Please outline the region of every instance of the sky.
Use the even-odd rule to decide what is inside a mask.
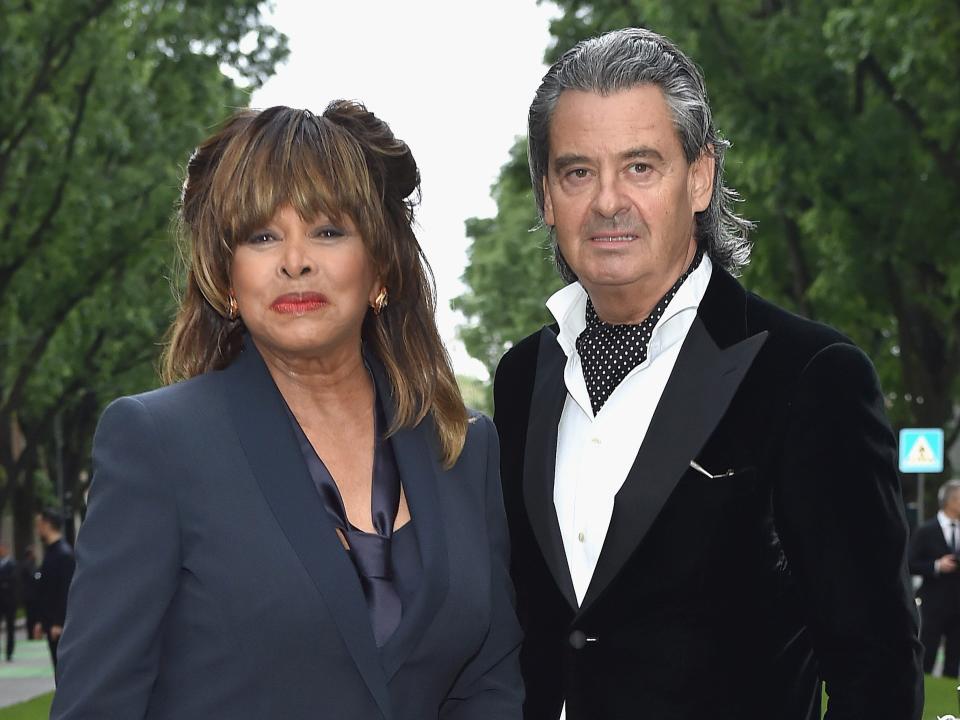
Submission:
[[[251,99],[251,107],[262,108],[280,104],[320,111],[333,99],[357,99],[390,125],[396,136],[408,143],[420,167],[423,191],[416,232],[436,277],[438,305],[437,323],[457,373],[487,379],[485,368],[467,354],[455,330],[464,318],[450,308],[450,301],[465,290],[462,280],[469,241],[463,229],[466,218],[493,216],[497,210],[489,192],[517,136],[525,134],[527,108],[545,71],[543,56],[550,43],[549,21],[559,13],[554,5],[533,0],[486,0],[481,3],[441,2],[437,0],[357,0],[335,3],[276,0],[266,19],[289,38],[290,57]]]

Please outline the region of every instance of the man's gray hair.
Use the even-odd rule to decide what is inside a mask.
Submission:
[[[943,509],[952,494],[960,490],[960,480],[955,479],[946,482],[939,488],[937,496],[940,509]]]
[[[724,185],[723,156],[730,143],[722,138],[714,126],[703,77],[698,67],[667,38],[642,28],[625,28],[582,41],[562,55],[544,77],[529,110],[528,123],[528,157],[532,183],[540,218],[544,220],[544,196],[543,179],[547,174],[549,154],[549,127],[552,115],[563,90],[578,90],[607,95],[645,84],[657,85],[665,96],[687,162],[692,163],[704,152],[712,152],[715,162],[712,196],[708,208],[696,214],[697,243],[708,252],[712,260],[735,275],[748,263],[750,252],[748,236],[754,224],[733,212],[733,204],[740,198],[735,190]],[[577,278],[561,255],[551,232],[558,269],[568,282]]]

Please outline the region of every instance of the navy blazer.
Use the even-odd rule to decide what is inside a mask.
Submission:
[[[103,414],[94,441],[94,472],[87,516],[77,539],[77,573],[71,586],[51,717],[55,720],[185,720],[340,719],[381,718],[388,720],[520,718],[523,695],[518,662],[520,637],[508,571],[508,542],[499,477],[499,449],[492,423],[482,415],[471,420],[464,449],[453,469],[442,469],[432,422],[399,431],[391,439],[423,559],[423,581],[392,639],[378,651],[357,573],[337,537],[305,465],[280,394],[252,342],[227,369],[113,403]],[[390,390],[380,366],[370,363],[390,421]]]

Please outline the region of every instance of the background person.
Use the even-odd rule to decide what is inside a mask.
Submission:
[[[960,480],[951,480],[941,486],[938,492],[940,509],[935,517],[916,528],[910,542],[909,561],[910,573],[923,577],[923,582],[917,594],[921,601],[921,622],[920,637],[924,647],[923,669],[927,673],[932,673],[942,638],[945,650],[943,676],[956,678],[960,669],[960,573],[958,569],[958,554],[960,550]]]
[[[5,623],[6,635],[6,661],[12,660],[15,644],[15,628],[17,604],[17,566],[6,545],[0,542],[0,619]]]
[[[166,377],[190,379],[110,405],[97,430],[87,516],[78,538],[79,569],[71,594],[52,718],[250,719],[275,718],[519,719],[523,694],[518,665],[520,634],[513,608],[495,429],[488,419],[467,414],[437,332],[428,269],[411,226],[420,177],[410,149],[360,104],[339,101],[319,115],[283,107],[240,112],[197,150],[188,167],[180,218],[190,246],[191,268],[166,360]]]
[[[63,518],[59,511],[50,507],[42,511],[36,518],[36,530],[44,546],[44,552],[42,562],[35,576],[39,622],[34,627],[34,639],[46,635],[54,668],[58,662],[58,648],[65,622],[68,592],[75,569],[74,551],[62,535]]]
[[[34,550],[29,544],[23,551],[23,555],[19,566],[20,598],[21,604],[24,610],[26,639],[32,639],[34,629],[38,621],[37,596],[37,580],[36,576],[37,568]]]

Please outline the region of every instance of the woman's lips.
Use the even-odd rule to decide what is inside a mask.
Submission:
[[[276,298],[271,305],[271,309],[282,314],[295,314],[300,315],[316,310],[329,303],[326,297],[318,293],[306,292],[304,293],[290,293],[282,295]]]

